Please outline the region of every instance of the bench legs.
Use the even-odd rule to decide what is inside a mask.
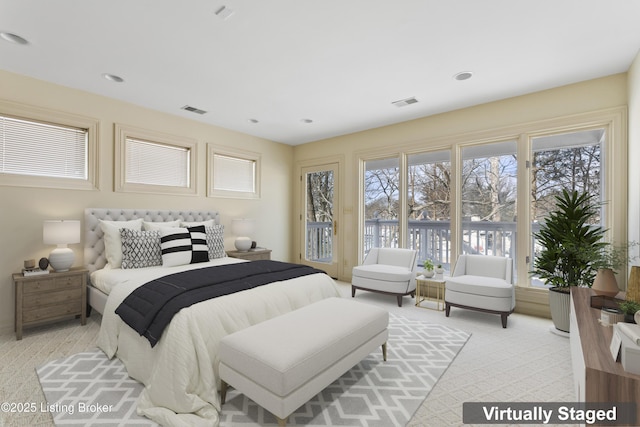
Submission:
[[[387,361],[387,343],[385,342],[382,346],[383,360],[386,361]]]
[[[278,426],[283,427],[285,427],[286,426],[287,418],[283,419],[276,417],[278,424]]]

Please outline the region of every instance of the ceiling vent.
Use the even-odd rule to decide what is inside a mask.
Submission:
[[[410,97],[412,98],[409,98],[392,102],[392,104],[398,107],[403,107],[408,105],[417,103],[419,101],[414,97]]]
[[[225,6],[221,6],[215,13],[217,16],[223,20],[226,20],[234,14],[233,10]]]
[[[207,111],[203,110],[187,105],[186,105],[182,107],[181,108],[181,109],[198,114],[202,115],[207,113]]]

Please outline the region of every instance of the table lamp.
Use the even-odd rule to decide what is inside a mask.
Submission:
[[[50,245],[58,245],[50,254],[48,259],[51,266],[55,271],[68,271],[73,264],[75,256],[73,250],[67,247],[68,244],[80,243],[80,220],[45,220],[43,224],[43,243]]]
[[[234,244],[237,250],[242,252],[246,252],[251,248],[252,244],[251,236],[254,230],[254,220],[250,219],[233,219],[231,228],[233,233],[236,237]]]

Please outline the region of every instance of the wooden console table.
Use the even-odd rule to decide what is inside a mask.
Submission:
[[[609,348],[613,333],[613,328],[600,325],[598,321],[600,317],[600,310],[590,306],[591,289],[572,287],[571,292],[570,344],[575,387],[578,401],[585,402],[640,402],[640,375],[632,374],[625,371],[620,362],[614,361]],[[640,404],[636,410],[636,420],[640,422]]]

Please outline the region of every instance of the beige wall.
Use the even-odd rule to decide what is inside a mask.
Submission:
[[[342,229],[346,231],[338,245],[341,255],[339,278],[349,281],[352,267],[358,263],[356,230],[358,218],[358,156],[365,151],[392,153],[399,147],[408,150],[418,149],[446,144],[456,137],[466,138],[470,135],[496,136],[502,132],[509,133],[515,128],[524,127],[529,123],[624,106],[627,102],[627,74],[620,74],[603,78],[473,107],[344,136],[294,147],[295,172],[299,172],[300,165],[313,163],[315,158],[323,158],[339,155],[344,157],[344,172],[340,185],[342,207],[338,219],[343,225]],[[301,214],[300,189],[294,191],[293,216]],[[623,205],[621,217],[626,218],[626,191],[615,202]],[[294,252],[299,246],[299,233],[294,229],[292,245]],[[538,314],[545,314],[547,309],[543,308]]]
[[[257,220],[256,242],[273,250],[273,259],[290,261],[290,241],[292,169],[292,147],[217,127],[143,108],[130,104],[14,74],[0,71],[0,99],[99,119],[99,190],[91,191],[44,189],[0,186],[0,329],[14,328],[14,291],[10,276],[21,269],[25,259],[45,257],[52,248],[42,244],[42,220],[47,219],[82,219],[83,210],[88,207],[219,210],[222,222],[228,228],[233,217],[251,217]],[[198,196],[171,196],[115,193],[113,171],[114,141],[113,134],[114,122],[196,139],[198,143],[197,170]],[[206,143],[212,143],[262,153],[262,196],[260,200],[246,200],[206,197]],[[76,265],[82,265],[82,244],[72,245],[76,255]],[[226,249],[233,249],[233,239],[227,231]]]
[[[640,242],[640,168],[638,167],[640,158],[640,51],[639,51],[627,74],[628,76],[628,114],[629,130],[628,134],[629,142],[629,183],[628,187],[629,197],[629,221],[628,232],[630,241],[636,241]]]

